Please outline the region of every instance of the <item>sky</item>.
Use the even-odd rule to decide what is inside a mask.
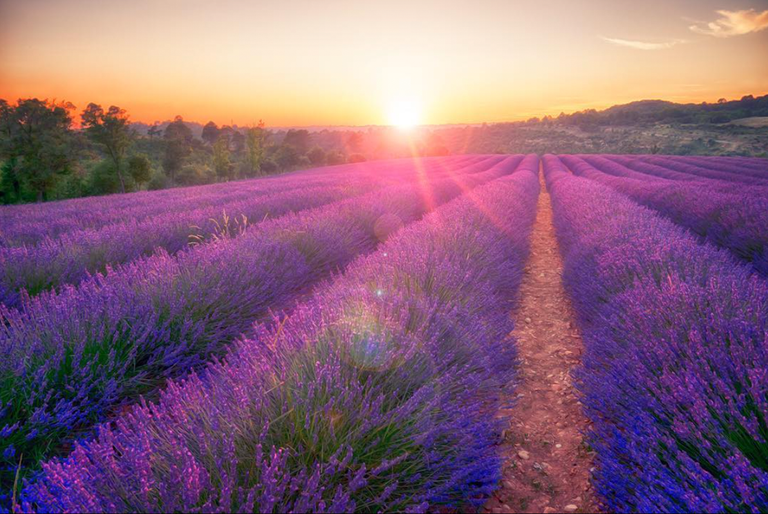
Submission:
[[[642,99],[663,99],[678,102],[698,102],[768,93],[768,0],[549,0],[68,0],[0,0],[0,98],[11,100],[33,97],[71,101],[81,110],[90,102],[124,107],[135,121],[169,120],[178,114],[191,121],[246,125],[263,119],[268,126],[362,125],[398,123],[430,124],[500,122],[612,105]]]

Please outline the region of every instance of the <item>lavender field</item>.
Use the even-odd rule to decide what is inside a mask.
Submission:
[[[768,161],[756,158],[637,155],[488,155],[394,159],[316,168],[266,178],[0,208],[0,511],[27,512],[764,512],[768,510]],[[553,367],[536,359],[547,347],[564,359]],[[533,273],[545,256],[561,264]],[[565,307],[550,308],[552,296],[562,291]],[[529,383],[538,375],[547,390]]]

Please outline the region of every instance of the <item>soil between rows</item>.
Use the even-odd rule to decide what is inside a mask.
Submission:
[[[520,289],[520,301],[514,315],[516,324],[513,332],[519,348],[520,366],[513,407],[498,414],[509,416],[509,425],[503,433],[503,441],[500,451],[505,460],[502,484],[482,510],[493,513],[514,512],[595,512],[599,510],[592,492],[590,478],[593,456],[584,441],[583,435],[589,427],[571,382],[571,370],[579,364],[583,347],[570,301],[564,289],[561,276],[563,267],[554,231],[550,198],[542,182],[542,190],[538,201],[536,218],[531,238],[531,252]]]

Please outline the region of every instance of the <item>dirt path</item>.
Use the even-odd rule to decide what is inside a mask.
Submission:
[[[562,263],[555,237],[550,200],[543,183],[531,243],[531,252],[521,287],[521,301],[516,313],[516,327],[513,333],[518,341],[521,364],[519,372],[520,383],[516,389],[518,398],[513,408],[503,414],[510,415],[510,425],[504,433],[504,442],[501,450],[506,459],[501,487],[485,506],[485,512],[596,512],[589,477],[592,458],[583,441],[582,434],[588,425],[571,384],[570,370],[579,363],[583,344],[574,322],[572,309],[561,281]]]

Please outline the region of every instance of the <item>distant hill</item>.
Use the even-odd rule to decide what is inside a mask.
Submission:
[[[611,107],[601,111],[590,109],[570,114],[562,114],[555,119],[562,124],[580,125],[623,126],[639,124],[670,123],[695,124],[724,124],[738,119],[768,116],[768,95],[756,97],[749,95],[737,100],[729,101],[722,99],[715,103],[683,104],[660,100],[644,100]]]

